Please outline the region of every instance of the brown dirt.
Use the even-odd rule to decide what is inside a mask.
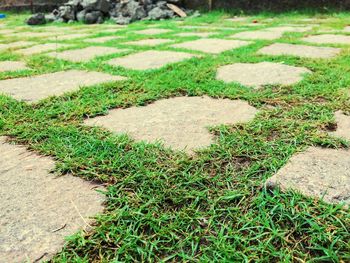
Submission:
[[[85,120],[85,124],[101,126],[119,134],[126,133],[137,140],[143,140],[148,142],[163,141],[165,145],[180,150],[185,150],[189,152],[196,149],[208,146],[213,142],[213,135],[209,133],[207,127],[222,124],[234,124],[240,122],[246,122],[252,120],[258,111],[246,102],[238,100],[220,99],[215,99],[206,97],[181,97],[159,100],[154,103],[144,107],[134,107],[126,109],[121,109],[111,110],[108,115]]]
[[[0,262],[34,262],[38,259],[45,260],[61,249],[65,242],[64,238],[75,233],[80,229],[86,229],[91,222],[89,218],[103,211],[103,196],[91,188],[97,186],[70,175],[57,177],[49,172],[54,168],[54,161],[47,157],[41,157],[34,153],[27,151],[24,147],[12,145],[5,143],[5,137],[0,137],[0,179]]]

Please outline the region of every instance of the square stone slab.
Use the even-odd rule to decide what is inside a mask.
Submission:
[[[14,42],[5,44],[1,44],[0,42],[0,51],[4,51],[5,50],[19,48],[33,45],[37,44],[35,42],[23,41],[17,41],[19,42]]]
[[[172,47],[177,48],[182,48],[187,49],[204,52],[207,53],[218,54],[222,52],[230,50],[251,44],[253,42],[235,40],[213,39],[199,39],[197,40],[191,41],[178,44],[172,45]]]
[[[26,63],[18,61],[0,61],[0,72],[13,71],[26,70],[30,68],[26,67]]]
[[[86,38],[90,37],[90,34],[85,33],[81,33],[79,34],[71,34],[63,35],[59,35],[55,37],[48,38],[48,40],[56,41],[57,39],[57,41],[68,40],[73,40],[82,38]]]
[[[260,40],[273,40],[278,39],[282,37],[284,32],[274,31],[262,30],[258,30],[260,31],[247,31],[234,34],[229,37],[232,38],[243,39]]]
[[[59,49],[64,48],[70,47],[70,45],[55,43],[45,43],[47,44],[42,44],[33,46],[28,48],[16,50],[16,52],[21,54],[24,55],[31,55],[46,52]]]
[[[290,32],[306,32],[311,30],[313,28],[310,26],[281,26],[277,27],[274,27],[265,29],[265,30],[275,32],[283,32],[281,33]]]
[[[267,62],[263,62],[259,63],[238,63],[224,66],[219,68],[217,74],[217,79],[226,82],[226,83],[237,82],[243,85],[258,88],[265,85],[289,85],[294,84],[302,80],[303,76],[307,73],[311,73],[311,71],[303,67],[297,67],[285,65],[277,63]]]
[[[16,99],[35,102],[50,96],[59,96],[67,92],[75,91],[84,86],[90,86],[113,81],[123,80],[126,78],[119,76],[115,76],[98,72],[92,72],[73,70],[64,71],[29,77],[18,78],[14,79],[0,80],[0,93],[8,94]]]
[[[17,37],[22,39],[23,38],[43,38],[57,36],[62,34],[64,33],[58,32],[33,32],[27,31],[29,32],[20,32],[12,34],[11,37]]]
[[[231,18],[225,19],[225,21],[234,22],[245,22],[249,19],[251,18],[249,17],[235,17]]]
[[[212,32],[184,32],[182,33],[176,34],[176,36],[183,37],[195,37],[206,38],[210,36],[216,34]]]
[[[350,34],[350,26],[348,26],[344,28],[343,31],[345,32],[349,32]]]
[[[173,42],[172,40],[168,39],[144,39],[142,40],[133,41],[129,42],[123,43],[124,44],[140,46],[155,46],[168,43]]]
[[[92,217],[103,211],[102,203],[104,199],[102,195],[91,188],[98,186],[79,178],[68,175],[58,177],[50,173],[55,167],[54,161],[48,157],[42,157],[20,146],[6,143],[4,137],[0,137],[0,201],[0,254],[1,262],[37,262],[47,260],[62,249],[65,243],[65,237],[72,235],[79,231],[88,227],[87,222],[91,225]]]
[[[139,31],[135,31],[134,33],[146,35],[155,35],[167,33],[171,32],[171,30],[165,29],[154,28],[150,28],[150,29],[141,30]]]
[[[289,44],[280,43],[276,43],[269,46],[265,47],[261,49],[257,52],[258,54],[271,55],[288,55],[309,58],[331,58],[337,56],[341,51],[342,50],[338,48],[326,47],[321,47],[301,45]]]
[[[149,50],[151,51],[147,51],[129,55],[124,57],[112,59],[113,60],[108,61],[108,64],[114,66],[119,66],[124,67],[130,69],[139,70],[158,69],[170,63],[174,63],[178,62],[194,57],[194,55],[187,53],[180,52],[164,51],[153,51]]]
[[[342,111],[338,111],[335,113],[335,117],[337,124],[337,130],[334,132],[329,133],[334,136],[342,138],[347,140],[350,141],[350,116],[343,114],[343,112]]]
[[[92,43],[104,43],[109,41],[113,41],[116,40],[121,39],[121,37],[115,36],[107,36],[103,37],[93,38],[84,39],[83,42]]]
[[[121,134],[125,133],[137,140],[143,140],[149,142],[163,141],[165,145],[180,150],[186,150],[188,153],[195,149],[209,146],[214,140],[214,136],[208,131],[207,126],[226,124],[232,124],[251,121],[255,116],[258,111],[246,102],[240,100],[218,99],[206,97],[180,97],[160,100],[143,107],[133,107],[126,109],[121,109],[111,110],[108,115],[86,120],[84,124],[102,126],[114,132]]]
[[[280,187],[282,191],[291,190],[296,190],[307,196],[319,198],[323,198],[325,202],[334,203],[338,203],[342,202],[349,206],[350,202],[350,151],[331,149],[324,149],[315,147],[311,147],[306,152],[298,154],[291,158],[285,167],[281,169],[274,176],[267,180],[266,185],[269,187]]]
[[[125,49],[121,49],[108,47],[94,46],[90,46],[92,47],[88,47],[80,49],[67,50],[62,52],[55,52],[47,54],[48,56],[56,58],[73,62],[86,62],[91,60],[99,56],[103,56],[128,51]]]
[[[309,43],[322,44],[339,44],[350,45],[350,36],[343,35],[329,34],[324,34],[322,35],[316,35],[303,38],[302,40]]]

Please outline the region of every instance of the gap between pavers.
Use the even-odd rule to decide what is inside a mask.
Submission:
[[[68,71],[64,71],[35,76],[3,80],[0,80],[0,93],[5,93],[17,99],[32,102],[36,102],[42,99],[52,96],[59,96],[67,92],[75,91],[84,86],[90,86],[114,81],[125,80],[125,78],[120,76],[116,76],[98,72],[93,72],[74,70],[70,70]]]
[[[345,35],[329,34],[324,34],[320,35],[315,35],[306,37],[301,39],[301,40],[309,43],[320,44],[337,44],[350,45],[350,36]]]
[[[255,88],[259,88],[265,85],[289,85],[294,84],[302,80],[304,75],[312,72],[304,67],[298,67],[286,65],[278,63],[266,62],[261,62],[259,63],[237,63],[220,67],[218,70],[216,78],[225,82],[226,83],[236,82],[246,86],[251,86]]]
[[[207,127],[209,126],[247,122],[253,119],[257,113],[257,110],[246,102],[240,100],[216,99],[205,96],[203,97],[179,97],[159,100],[149,105],[141,107],[133,107],[126,109],[117,109],[109,111],[108,115],[85,120],[86,125],[94,126],[96,125],[104,127],[116,133],[121,134],[126,133],[136,140],[151,142],[162,141],[165,145],[178,150],[183,150],[190,152],[196,149],[209,146],[213,142],[214,136],[208,131]]]
[[[269,55],[288,55],[301,57],[308,58],[331,58],[336,56],[341,53],[341,48],[325,47],[321,47],[302,45],[293,44],[277,43],[265,47],[261,49],[257,52],[258,54]]]
[[[144,46],[155,46],[170,43],[174,41],[170,39],[144,39],[140,40],[128,42],[122,43],[127,45]]]
[[[180,48],[198,51],[214,54],[218,54],[222,52],[234,49],[252,44],[252,42],[247,41],[235,40],[213,39],[197,39],[199,40],[190,41],[173,45],[170,47],[176,48]]]
[[[47,43],[45,44],[41,44],[30,47],[23,49],[16,50],[15,52],[26,56],[42,53],[59,49],[71,47],[72,46],[67,44],[51,43]]]
[[[137,31],[134,31],[134,33],[145,35],[156,35],[172,32],[172,30],[167,29],[151,28],[150,29],[146,29]]]
[[[65,237],[74,234],[81,229],[88,229],[88,223],[92,222],[92,217],[103,211],[103,205],[104,197],[93,188],[98,186],[71,175],[59,176],[49,173],[54,169],[55,163],[51,158],[40,156],[25,149],[25,147],[6,143],[4,137],[0,137],[0,185],[0,262],[36,262],[46,260],[62,249],[65,242]]]
[[[151,50],[149,51],[141,52],[118,58],[113,59],[108,61],[107,64],[114,66],[119,66],[130,69],[137,70],[141,70],[158,69],[168,64],[172,63],[181,62],[181,61],[195,57],[195,55],[187,53],[182,52],[162,51],[155,51]]]
[[[47,55],[51,57],[68,61],[75,62],[87,62],[99,56],[103,56],[108,55],[115,54],[128,51],[127,49],[123,49],[107,47],[99,46],[91,46],[85,48],[68,50],[60,52],[54,52],[46,54]]]
[[[0,61],[0,72],[14,71],[25,70],[29,69],[26,65],[26,63],[25,62],[17,61]]]

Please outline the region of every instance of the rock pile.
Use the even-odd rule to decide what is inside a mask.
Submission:
[[[127,24],[139,20],[156,20],[167,19],[179,16],[184,17],[192,11],[180,8],[182,0],[69,0],[67,3],[54,10],[52,13],[47,15],[43,18],[43,14],[35,14],[27,20],[27,23],[31,25],[40,24],[57,21],[58,22],[69,22],[78,21],[88,24],[101,23],[110,18],[118,24]]]

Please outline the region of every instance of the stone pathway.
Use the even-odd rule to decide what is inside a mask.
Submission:
[[[337,48],[327,47],[321,47],[301,45],[291,44],[280,43],[276,43],[269,46],[263,48],[258,51],[258,54],[271,55],[286,55],[302,57],[307,58],[331,58],[336,56],[341,53],[341,49]]]
[[[156,35],[172,32],[171,30],[165,29],[153,28],[149,28],[151,29],[148,29],[136,31],[134,33],[145,35]]]
[[[227,83],[233,82],[237,82],[243,85],[252,87],[259,88],[265,85],[271,85],[275,84],[282,85],[291,85],[301,81],[304,75],[312,72],[306,68],[300,67],[296,67],[282,64],[278,63],[266,62],[262,62],[260,63],[251,64],[249,63],[238,63],[224,66],[219,68],[217,74],[217,79],[223,81]]]
[[[142,40],[133,41],[124,43],[123,44],[131,45],[142,46],[156,46],[173,42],[173,40],[169,39],[144,39]]]
[[[322,35],[316,35],[307,37],[302,39],[303,41],[316,44],[337,44],[350,45],[350,36],[342,35],[328,34],[324,34]]]
[[[0,61],[0,72],[13,71],[25,70],[29,69],[26,65],[26,63],[18,61]]]
[[[300,192],[305,195],[317,198],[323,198],[325,202],[334,203],[344,202],[348,207],[350,204],[350,150],[317,148],[318,147],[310,147],[309,149],[292,157],[286,165],[272,177],[267,180],[266,184],[270,187],[280,187],[282,191],[293,189]],[[337,131],[330,133],[334,136],[341,137],[350,141],[350,116],[345,115],[340,111],[335,113],[337,125]]]
[[[218,54],[222,52],[230,50],[251,44],[253,42],[236,40],[213,39],[212,39],[197,39],[199,40],[190,41],[173,45],[171,46],[175,48],[180,48],[192,50],[199,51],[207,53]]]
[[[13,49],[29,46],[35,45],[36,44],[35,42],[23,41],[19,41],[10,43],[5,44],[1,44],[0,42],[0,51],[8,50],[9,49]]]
[[[312,147],[304,152],[296,155],[291,158],[286,166],[281,169],[272,177],[266,181],[267,187],[280,187],[282,191],[293,189],[300,192],[304,195],[319,198],[323,197],[326,202],[334,203],[345,202],[348,206],[350,203],[350,152],[345,150],[325,149],[314,147]]]
[[[65,71],[35,76],[3,80],[0,80],[0,93],[5,93],[17,99],[32,102],[36,102],[50,96],[58,96],[68,92],[77,90],[83,86],[90,86],[113,81],[124,80],[124,77],[110,75],[105,73],[81,71],[75,70],[68,70],[70,71]]]
[[[54,161],[47,157],[41,157],[27,150],[21,146],[7,144],[4,137],[0,137],[0,185],[0,262],[35,262],[47,259],[60,250],[65,242],[65,237],[74,234],[80,229],[86,229],[91,220],[89,218],[103,211],[103,196],[92,189],[94,185],[82,179],[69,175],[58,177],[49,172],[54,169]]]
[[[55,43],[45,43],[47,44],[43,44],[37,45],[23,49],[16,50],[16,53],[19,53],[27,56],[37,54],[46,52],[70,47],[71,45]]]
[[[247,31],[234,34],[229,37],[232,38],[243,39],[256,40],[273,40],[278,39],[282,37],[284,32],[261,30],[257,31]]]
[[[90,34],[86,33],[81,33],[79,34],[72,34],[60,35],[53,37],[47,39],[49,40],[54,41],[58,40],[56,41],[69,40],[74,40],[84,38],[89,38]]]
[[[68,61],[75,62],[87,62],[99,56],[104,56],[112,54],[115,54],[128,51],[127,49],[121,49],[108,47],[96,46],[92,46],[88,47],[79,49],[68,50],[60,52],[54,52],[47,54],[48,56]]]
[[[104,37],[92,38],[84,39],[83,41],[87,43],[105,43],[111,41],[117,40],[121,38],[122,37],[114,36],[106,36]]]
[[[222,124],[232,124],[242,122],[247,122],[253,119],[257,112],[257,110],[246,102],[238,100],[219,99],[215,99],[207,97],[179,97],[175,98],[159,100],[145,107],[134,107],[126,109],[120,109],[112,110],[105,116],[89,119],[85,121],[85,125],[99,125],[119,134],[126,133],[136,140],[142,140],[150,142],[162,141],[167,146],[180,150],[186,150],[188,153],[196,149],[209,146],[213,141],[213,135],[209,133],[207,127]]]
[[[206,38],[217,33],[213,32],[182,32],[184,33],[180,33],[176,34],[176,36],[183,37],[195,37]]]
[[[174,63],[178,62],[194,57],[194,55],[188,53],[167,51],[147,51],[129,55],[124,57],[112,59],[107,62],[110,65],[115,66],[119,66],[135,70],[141,70],[158,69],[170,63]]]

